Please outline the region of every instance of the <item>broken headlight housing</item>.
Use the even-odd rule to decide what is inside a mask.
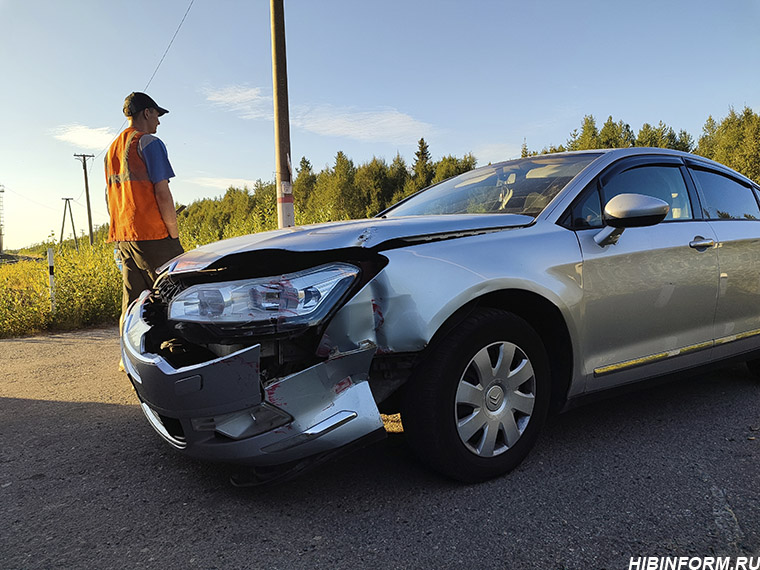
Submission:
[[[327,315],[354,283],[361,271],[356,266],[345,263],[331,263],[309,269],[279,276],[193,285],[179,293],[169,304],[168,315],[171,321],[228,326],[233,324],[258,329],[262,332],[277,332],[316,325]]]

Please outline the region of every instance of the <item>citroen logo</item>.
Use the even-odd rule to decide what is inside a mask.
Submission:
[[[486,396],[486,404],[487,408],[491,411],[495,411],[501,406],[504,399],[504,391],[499,385],[494,385],[487,391]]]

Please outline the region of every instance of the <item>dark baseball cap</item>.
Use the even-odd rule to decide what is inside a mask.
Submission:
[[[159,106],[151,97],[144,93],[140,92],[131,92],[125,99],[123,109],[125,116],[130,117],[135,115],[145,109],[154,108],[158,110],[159,116],[163,115],[169,112],[169,111]]]

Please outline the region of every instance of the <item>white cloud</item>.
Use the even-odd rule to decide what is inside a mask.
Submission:
[[[92,128],[78,124],[61,125],[51,131],[55,139],[68,143],[81,149],[94,150],[102,150],[107,148],[118,134],[107,127]]]
[[[370,141],[403,144],[412,144],[423,136],[429,136],[433,129],[431,125],[417,120],[409,115],[392,108],[364,111],[353,109],[343,109],[330,106],[319,106],[315,107],[298,107],[291,118],[293,125],[313,133],[327,136],[344,137],[366,142]]]
[[[187,179],[186,182],[205,187],[213,188],[219,190],[226,190],[231,187],[253,189],[256,183],[255,181],[237,178],[198,177],[198,178]]]
[[[234,112],[244,119],[273,119],[272,97],[262,94],[261,88],[253,88],[242,86],[229,86],[224,88],[204,90],[207,100],[227,111]]]
[[[353,108],[340,108],[328,105],[300,106],[290,109],[291,126],[319,135],[348,138],[365,142],[382,142],[400,144],[412,144],[421,137],[430,135],[433,131],[433,127],[393,108],[384,108],[364,111]],[[271,96],[263,94],[263,89],[236,85],[216,89],[208,88],[203,91],[207,100],[226,111],[232,112],[245,119],[273,120],[273,101]]]

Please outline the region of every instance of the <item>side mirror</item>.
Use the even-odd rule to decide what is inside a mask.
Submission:
[[[620,194],[611,199],[604,208],[604,220],[607,226],[594,237],[595,242],[600,246],[604,246],[617,243],[619,237],[623,232],[625,228],[653,226],[661,222],[668,214],[670,207],[665,201],[649,196],[638,194]]]

